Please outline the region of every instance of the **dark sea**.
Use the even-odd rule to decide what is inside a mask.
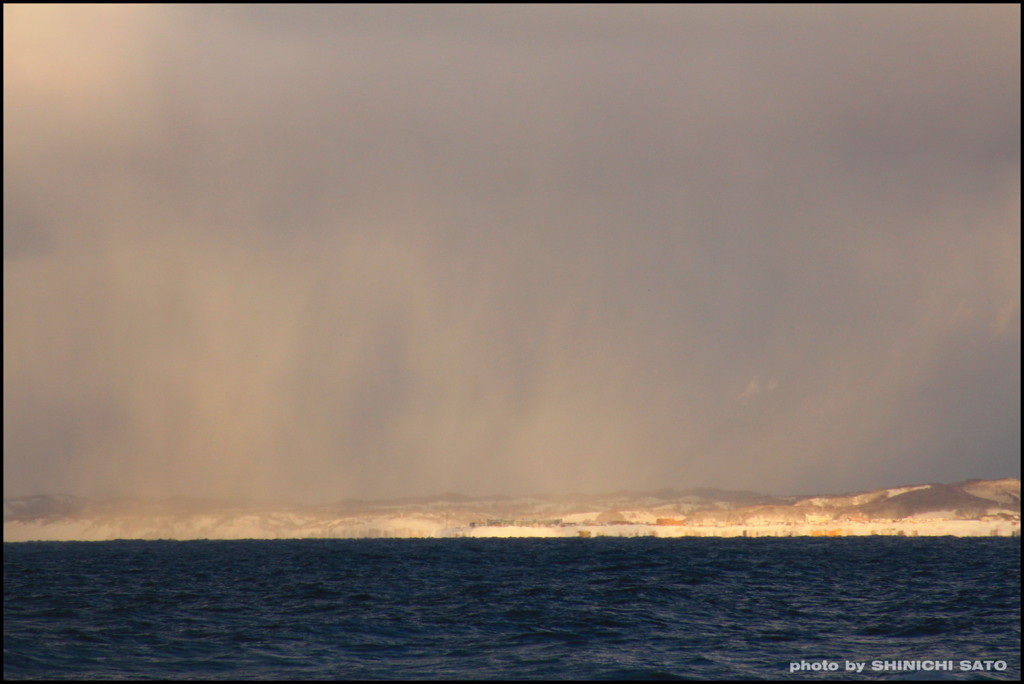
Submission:
[[[1020,538],[674,538],[35,542],[4,544],[4,679],[556,679],[560,680],[727,679],[1020,679]]]

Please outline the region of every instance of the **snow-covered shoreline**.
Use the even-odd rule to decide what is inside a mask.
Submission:
[[[933,521],[853,522],[822,524],[702,525],[656,525],[638,524],[616,525],[589,525],[546,527],[482,526],[449,530],[445,536],[466,537],[598,537],[604,536],[627,537],[799,537],[804,536],[829,537],[881,535],[886,536],[948,536],[965,537],[1020,536],[1020,521],[937,520]]]
[[[173,518],[147,517],[106,520],[67,519],[50,521],[9,521],[4,523],[4,541],[105,541],[119,539],[229,540],[250,539],[354,538],[426,538],[547,537],[551,538],[642,537],[838,537],[875,535],[898,536],[950,536],[963,537],[1020,536],[1020,521],[986,520],[882,521],[806,524],[712,525],[592,524],[535,526],[485,525],[446,527],[442,520],[424,516],[332,520],[312,519],[293,514],[280,514],[271,516],[247,515],[225,517],[208,515]]]
[[[193,499],[143,500],[92,500],[66,495],[5,499],[4,541],[100,541],[120,539],[228,540],[235,539],[524,537],[753,537],[901,535],[906,536],[1012,536],[1020,534],[1020,480],[1009,478],[1000,480],[973,480],[951,485],[936,484],[898,487],[846,495],[783,499],[754,493],[719,490],[700,490],[534,498],[475,498],[452,494],[416,499],[381,501],[344,501],[328,505],[243,504]]]

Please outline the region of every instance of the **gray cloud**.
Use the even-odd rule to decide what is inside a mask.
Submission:
[[[871,7],[98,6],[53,8],[5,5],[4,409],[5,493],[179,494],[320,500],[458,490],[478,494],[710,485],[786,493],[1018,475],[1020,449],[1019,8],[1015,6]]]

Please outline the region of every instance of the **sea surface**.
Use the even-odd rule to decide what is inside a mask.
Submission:
[[[927,538],[865,537],[757,539],[676,538],[36,542],[4,543],[4,679],[699,679],[1020,679],[1020,538]],[[949,664],[954,669],[872,671],[873,661]]]

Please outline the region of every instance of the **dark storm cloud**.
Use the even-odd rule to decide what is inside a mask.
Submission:
[[[58,491],[332,499],[458,490],[477,493],[716,485],[786,492],[1019,474],[1019,8],[974,5],[933,7],[794,7],[161,6],[5,8],[5,491],[12,494]]]

